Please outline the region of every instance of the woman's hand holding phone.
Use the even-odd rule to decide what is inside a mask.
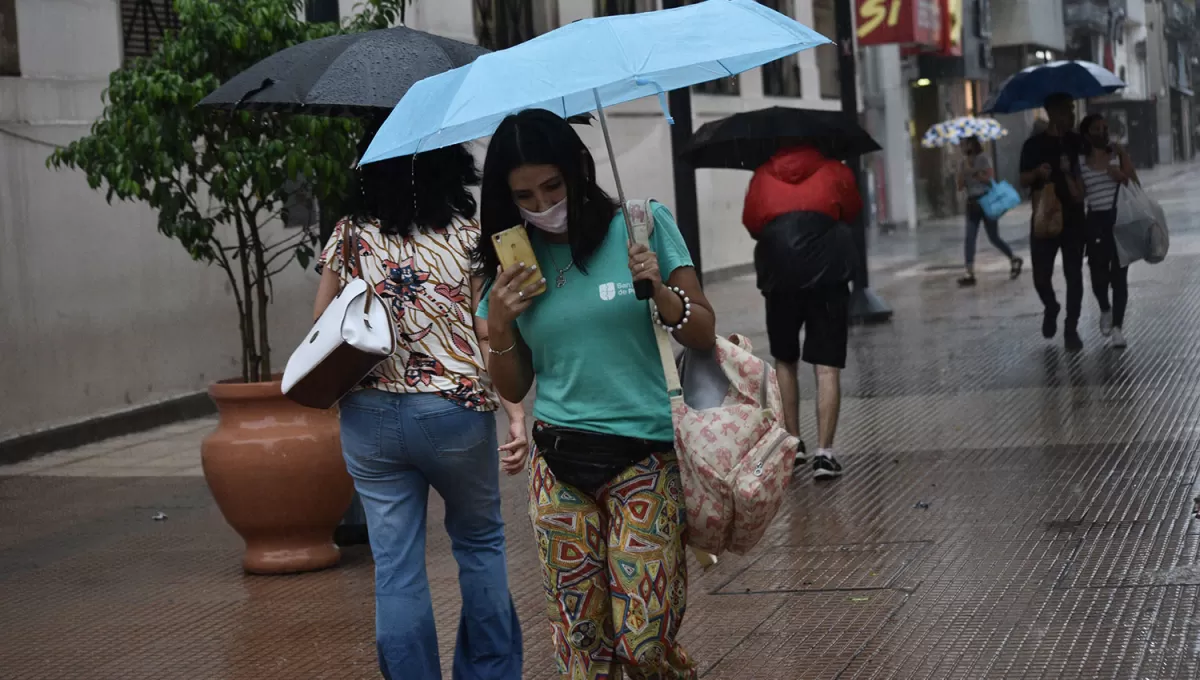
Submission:
[[[494,283],[489,293],[488,312],[489,325],[494,323],[502,327],[511,326],[524,311],[528,309],[537,293],[547,284],[544,278],[535,279],[532,283],[523,286],[521,284],[537,272],[537,266],[519,263],[506,269],[499,269]]]

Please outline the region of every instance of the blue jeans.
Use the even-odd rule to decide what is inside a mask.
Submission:
[[[989,219],[978,204],[977,199],[968,199],[968,206],[966,218],[965,253],[965,263],[968,270],[973,268],[976,254],[978,233],[981,222],[990,242],[1007,257],[1011,260],[1014,256],[1012,249],[999,236],[998,221]]]
[[[426,567],[426,523],[428,492],[432,486],[445,501],[445,525],[458,566],[462,602],[453,672],[454,680],[503,680],[521,678],[523,654],[520,626],[508,589],[505,536],[500,501],[498,453],[494,414],[470,411],[437,395],[388,393],[376,390],[358,390],[340,402],[343,453],[364,509],[375,561],[377,650],[382,675],[388,680],[439,680],[441,676],[438,642]]]

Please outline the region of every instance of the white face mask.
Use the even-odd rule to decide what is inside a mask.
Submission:
[[[566,198],[543,212],[535,213],[518,206],[519,211],[523,219],[544,231],[553,234],[561,234],[566,232],[568,227],[568,207]]]

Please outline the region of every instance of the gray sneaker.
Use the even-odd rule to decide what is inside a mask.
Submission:
[[[1116,326],[1112,331],[1110,340],[1112,348],[1119,349],[1125,349],[1127,346],[1127,341],[1123,333],[1122,328]]]
[[[1111,310],[1110,311],[1102,312],[1099,323],[1100,332],[1104,337],[1108,337],[1112,335],[1114,327],[1113,324],[1113,314]]]

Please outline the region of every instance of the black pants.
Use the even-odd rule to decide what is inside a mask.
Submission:
[[[1082,272],[1084,249],[1084,239],[1078,228],[1065,231],[1057,237],[1046,239],[1036,238],[1031,234],[1031,254],[1034,286],[1043,304],[1047,309],[1058,311],[1059,307],[1053,284],[1053,276],[1056,258],[1061,249],[1063,257],[1063,268],[1067,286],[1066,299],[1066,329],[1076,331],[1081,310],[1083,294],[1083,277]]]
[[[1113,230],[1116,214],[1115,210],[1090,212],[1088,217],[1089,239],[1087,246],[1087,253],[1093,291],[1102,312],[1112,311],[1114,327],[1122,327],[1128,303],[1128,267],[1120,267]],[[1112,292],[1112,301],[1110,306],[1109,295],[1110,288]]]

